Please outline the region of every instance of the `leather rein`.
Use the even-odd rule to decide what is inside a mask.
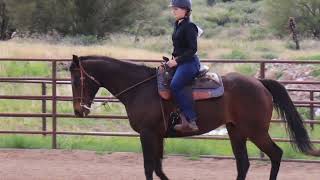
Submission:
[[[81,61],[79,61],[79,69],[75,69],[75,70],[79,70],[80,72],[81,87],[81,91],[80,98],[78,97],[76,97],[76,99],[80,99],[80,106],[89,110],[92,109],[89,107],[84,102],[84,96],[85,82],[84,84],[85,77],[87,77],[93,81],[100,87],[102,87],[102,84],[92,76],[88,73],[86,72],[81,63]],[[115,94],[114,96],[119,99],[119,97],[125,93],[126,93],[142,84],[143,84],[155,78],[158,75],[153,75],[140,82],[137,83],[121,91],[120,92]],[[103,105],[108,102],[107,101],[103,103],[101,104]],[[92,102],[93,101],[89,102],[92,103]]]

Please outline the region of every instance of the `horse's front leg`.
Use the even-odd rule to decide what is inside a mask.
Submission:
[[[155,153],[155,146],[154,148],[155,137],[154,132],[150,131],[152,130],[145,129],[140,131],[140,139],[142,147],[143,152],[144,164],[144,168],[145,172],[146,180],[152,180],[153,178],[153,172],[155,169],[155,161],[154,157]]]
[[[162,180],[168,180],[168,178],[163,171],[162,167],[162,163],[164,147],[163,148],[164,144],[163,145],[164,141],[163,137],[159,136],[158,138],[157,136],[157,139],[155,147],[156,147],[155,150],[156,154],[155,152],[155,172],[158,177]]]
[[[152,180],[153,178],[153,171],[155,171],[157,175],[158,176],[159,176],[161,180],[168,180],[162,169],[162,162],[161,162],[163,154],[163,138],[159,135],[153,130],[149,129],[145,129],[140,131],[140,139],[142,147],[143,152],[144,162],[145,175],[147,180]]]

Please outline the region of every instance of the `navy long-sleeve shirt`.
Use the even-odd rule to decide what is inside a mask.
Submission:
[[[180,64],[184,62],[193,60],[193,56],[196,54],[197,50],[197,45],[198,29],[196,25],[194,23],[190,22],[189,18],[185,18],[184,20],[179,23],[177,22],[176,21],[174,31],[172,37],[173,45],[174,49],[172,55],[177,58],[176,59],[177,63]]]

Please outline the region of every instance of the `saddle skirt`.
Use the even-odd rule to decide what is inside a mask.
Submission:
[[[200,70],[199,76],[195,78],[194,82],[191,85],[186,87],[187,88],[192,91],[193,99],[196,100],[202,100],[206,99],[219,97],[223,95],[224,93],[224,88],[221,76],[215,73],[208,72],[208,68],[207,68],[203,70]],[[173,72],[169,68],[164,65],[163,65],[158,68],[157,73],[158,92],[161,97],[166,100],[171,100],[172,98],[170,87],[171,80],[173,75]]]

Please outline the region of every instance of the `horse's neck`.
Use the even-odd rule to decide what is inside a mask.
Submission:
[[[87,63],[88,68],[93,72],[95,77],[102,85],[104,87],[111,93],[115,95],[136,84],[142,81],[151,76],[150,70],[146,69],[149,67],[139,66],[133,64],[125,62],[117,61],[107,61],[101,60],[99,61],[93,61]],[[120,101],[122,101],[121,97],[125,97],[127,94],[131,94],[129,91],[119,97]]]

